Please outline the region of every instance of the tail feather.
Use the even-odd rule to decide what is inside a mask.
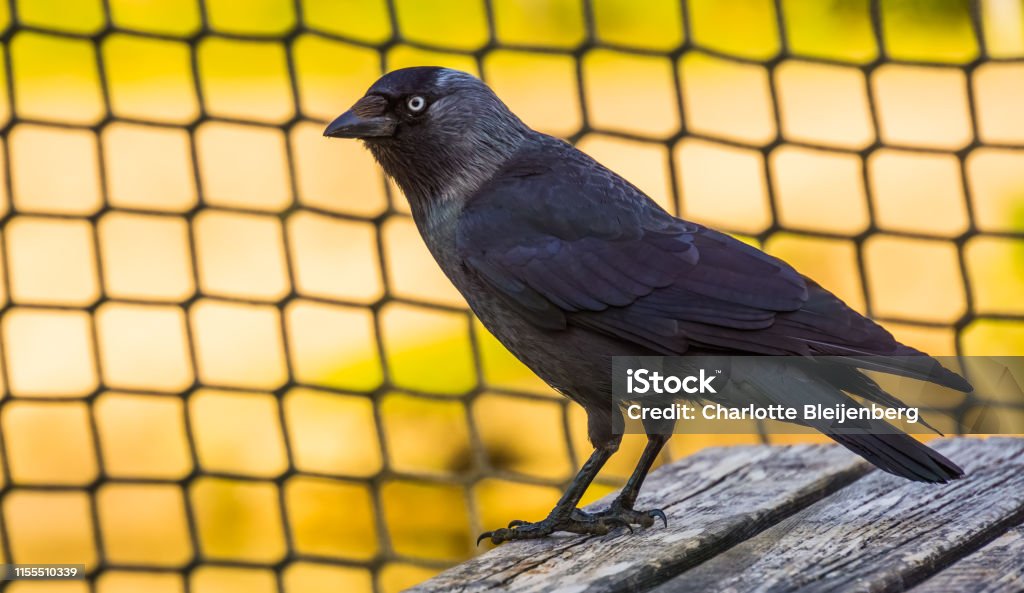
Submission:
[[[963,470],[947,458],[904,433],[878,434],[843,434],[829,433],[828,436],[848,449],[864,458],[883,471],[915,481],[935,483],[943,483],[964,477]]]
[[[859,407],[858,402],[845,392],[845,387],[887,405],[906,406],[858,372],[841,372],[834,366],[788,364],[783,373],[756,357],[733,362],[730,378],[737,389],[722,389],[715,397],[717,403],[738,407],[753,401],[792,408],[814,403],[829,407],[836,406]],[[839,422],[823,418],[805,418],[796,422],[818,430],[886,472],[915,481],[943,483],[964,476],[963,470],[954,463],[882,419],[858,418]],[[857,376],[864,378],[859,382],[848,380]]]
[[[869,370],[873,370],[916,379],[947,387],[962,392],[971,392],[974,388],[965,378],[955,372],[945,368],[935,359],[916,350],[898,343],[898,350],[889,356],[836,356],[829,360]]]
[[[835,364],[823,364],[820,371],[832,385],[850,394],[856,395],[890,408],[901,409],[908,408],[907,404],[883,389],[872,379],[858,369]],[[917,420],[924,426],[941,436],[941,432],[929,423],[922,416]]]

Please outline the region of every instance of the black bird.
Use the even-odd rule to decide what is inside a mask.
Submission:
[[[633,509],[640,486],[671,432],[658,423],[644,423],[649,440],[635,470],[609,510],[590,514],[575,508],[587,486],[620,444],[621,410],[612,403],[611,356],[734,354],[852,357],[850,363],[812,362],[792,372],[801,385],[813,387],[810,401],[854,403],[847,392],[887,405],[903,405],[856,368],[865,367],[930,381],[966,392],[972,386],[928,356],[896,341],[885,329],[849,308],[841,300],[782,261],[715,230],[671,216],[637,188],[568,143],[529,129],[480,79],[460,71],[436,67],[416,67],[394,71],[380,78],[354,106],[327,126],[324,136],[360,139],[409,200],[416,225],[435,259],[484,325],[501,343],[552,387],[584,407],[588,416],[588,436],[595,449],[548,517],[536,523],[513,521],[508,528],[482,534],[494,542],[541,537],[558,530],[600,535],[619,525],[650,526],[665,513]],[[957,465],[897,429],[870,434],[838,434],[825,425],[815,427],[887,472],[922,482],[944,482],[964,475]],[[788,394],[768,386],[766,398],[784,401]],[[905,357],[874,364],[872,356]]]

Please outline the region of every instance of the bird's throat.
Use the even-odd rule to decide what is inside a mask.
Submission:
[[[459,143],[441,144],[412,151],[401,142],[368,142],[367,147],[388,176],[392,178],[405,195],[413,210],[427,210],[448,201],[464,202],[497,173],[518,147],[519,143],[504,145],[498,148],[491,146],[484,150],[474,146],[471,150]]]

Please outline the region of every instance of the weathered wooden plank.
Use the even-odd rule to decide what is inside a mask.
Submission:
[[[671,577],[744,540],[864,475],[870,468],[863,461],[837,446],[806,445],[791,447],[733,447],[707,450],[651,473],[636,508],[662,507],[668,517],[668,528],[657,526],[631,534],[622,529],[602,537],[566,535],[542,540],[511,542],[451,569],[410,590],[416,593],[506,591],[526,592],[595,593],[644,589]],[[588,507],[593,510],[606,507],[613,497],[607,497]]]
[[[975,591],[987,593],[1018,593],[1024,590],[1024,526],[1017,526],[982,548],[952,565],[911,590],[911,593],[946,593],[954,591]]]
[[[957,439],[938,443],[938,448],[965,467],[969,478],[944,485],[914,483],[877,471],[729,550],[655,588],[656,593],[723,591],[738,593],[749,591],[900,591],[927,578],[973,550],[1024,518],[1024,440],[1002,438],[989,440]]]

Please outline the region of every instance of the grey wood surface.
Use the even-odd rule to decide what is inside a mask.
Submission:
[[[1018,593],[1024,590],[1024,526],[1018,525],[979,550],[960,560],[912,589],[910,593],[946,593],[954,591],[974,591],[986,593]]]
[[[736,447],[707,450],[651,472],[636,508],[662,507],[668,518],[668,528],[657,526],[631,534],[623,529],[601,537],[558,535],[548,539],[509,543],[453,568],[410,590],[418,593],[502,591],[530,592],[549,591],[568,593],[625,591],[653,585],[698,563],[742,541],[869,471],[866,463],[839,448],[821,445],[788,447]],[[611,502],[611,495],[587,508],[599,510]]]
[[[734,592],[777,591],[829,592],[834,591],[902,591],[955,561],[1024,518],[1024,441],[1005,439],[979,440],[964,439],[939,443],[936,448],[962,465],[970,477],[943,485],[915,483],[877,471],[686,573],[676,576],[654,590],[658,593],[724,591]]]
[[[731,591],[901,591],[920,583],[916,591],[1021,591],[1022,535],[1019,529],[1006,532],[1024,519],[1024,439],[995,438],[991,439],[943,439],[934,445],[968,470],[969,478],[945,485],[919,484],[880,472],[838,446],[740,447],[709,449],[651,473],[636,508],[662,507],[670,522],[631,534],[623,529],[601,537],[559,534],[549,539],[508,543],[459,565],[410,590],[416,592],[506,592],[601,593],[633,591]],[[990,589],[967,586],[994,566],[1002,573],[1016,574]],[[611,495],[588,508],[599,509],[610,503]]]

